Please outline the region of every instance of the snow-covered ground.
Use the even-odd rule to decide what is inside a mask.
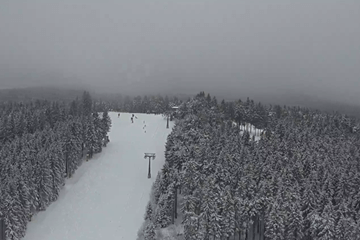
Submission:
[[[110,141],[107,147],[103,149],[102,153],[96,154],[91,160],[83,163],[72,178],[67,180],[58,200],[49,206],[46,211],[38,213],[29,224],[24,240],[108,240],[117,239],[132,240],[136,239],[138,230],[142,223],[146,205],[148,203],[151,186],[164,163],[164,155],[166,139],[171,130],[172,122],[169,129],[166,129],[166,120],[159,115],[134,114],[138,118],[131,123],[131,114],[122,112],[119,119],[117,113],[109,113],[112,120],[112,127],[109,135]],[[151,162],[152,178],[147,179],[148,167],[148,160],[143,158],[145,152],[156,152],[156,159]]]

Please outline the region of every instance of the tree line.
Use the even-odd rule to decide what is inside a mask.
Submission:
[[[37,212],[45,210],[52,202],[56,201],[65,182],[66,177],[70,177],[81,164],[85,156],[91,157],[95,153],[100,152],[107,141],[107,135],[111,126],[111,120],[106,110],[102,113],[102,117],[94,110],[92,98],[88,92],[84,92],[81,98],[68,103],[57,101],[36,100],[24,103],[18,102],[9,102],[0,104],[0,219],[5,222],[5,231],[6,239],[16,240],[21,238],[25,235],[27,224]]]
[[[180,105],[184,101],[176,97],[170,97],[166,96],[164,97],[160,95],[154,96],[148,96],[140,96],[132,97],[128,96],[124,97],[118,96],[120,97],[113,97],[106,99],[98,99],[95,103],[95,107],[98,111],[102,111],[105,109],[110,109],[113,111],[123,112],[138,113],[147,113],[162,114],[169,111],[171,107]]]
[[[172,131],[168,137],[165,148],[165,163],[152,188],[150,199],[145,211],[144,224],[139,230],[138,239],[158,239],[160,230],[173,224],[179,216],[184,230],[181,236],[173,236],[173,239],[242,239],[251,240],[258,239],[281,240],[327,240],[360,239],[360,146],[359,121],[346,115],[328,114],[299,107],[263,106],[259,104],[252,104],[251,100],[220,104],[202,92],[180,106],[178,118]],[[234,121],[242,124],[250,122],[258,127],[263,127],[264,133],[259,141],[252,141],[249,131],[242,131]]]

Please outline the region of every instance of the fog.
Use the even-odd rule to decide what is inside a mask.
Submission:
[[[229,98],[248,97],[269,100],[276,98],[288,100],[306,98],[322,99],[355,104],[360,104],[360,0],[340,1],[336,0],[298,1],[281,0],[271,1],[208,0],[154,1],[126,0],[64,0],[60,1],[50,0],[17,1],[3,0],[0,9],[0,88],[23,87],[44,85],[73,86],[95,89],[102,92],[116,92],[127,94],[187,93],[192,94],[202,91]]]

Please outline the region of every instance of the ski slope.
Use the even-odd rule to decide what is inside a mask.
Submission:
[[[110,142],[106,148],[100,153],[95,155],[91,160],[82,164],[71,179],[67,180],[58,200],[50,205],[46,211],[38,213],[28,225],[25,240],[110,240],[114,239],[135,240],[137,236],[137,232],[142,223],[152,184],[155,180],[157,173],[164,164],[164,155],[166,139],[171,130],[172,122],[170,122],[170,128],[166,130],[166,120],[160,115],[135,114],[134,124],[130,122],[131,114],[122,112],[119,119],[117,113],[109,113],[112,120],[112,127],[109,134]],[[156,152],[156,159],[151,162],[152,179],[148,179],[148,159],[144,159],[144,152]]]

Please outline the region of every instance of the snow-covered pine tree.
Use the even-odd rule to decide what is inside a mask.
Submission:
[[[184,227],[184,236],[185,240],[192,240],[205,239],[207,238],[203,238],[204,234],[199,228],[199,220],[198,215],[197,215],[193,212],[186,212],[184,215],[183,221]]]
[[[230,189],[228,186],[225,190],[225,195],[222,202],[222,207],[221,205],[223,219],[221,228],[223,229],[224,237],[226,237],[226,239],[228,239],[235,234],[235,213],[234,204],[235,202],[231,194]]]
[[[146,211],[145,213],[144,220],[147,220],[152,221],[152,218],[153,210],[151,202],[149,201],[146,207]]]
[[[75,117],[75,116],[79,116],[80,115],[79,110],[79,104],[78,100],[73,100],[70,105],[69,111],[69,115]]]
[[[342,215],[341,214],[340,218],[336,224],[335,229],[335,234],[334,239],[338,240],[347,239],[359,239],[360,235],[360,231],[358,227],[357,228],[358,224],[350,217],[346,217]]]
[[[94,153],[98,153],[102,151],[103,140],[104,136],[103,135],[103,131],[102,126],[103,128],[101,121],[97,112],[95,112],[91,115],[93,116],[93,121],[95,136],[96,140],[95,144],[95,148]]]
[[[141,96],[138,96],[134,98],[133,101],[133,111],[136,112],[143,112],[143,109],[141,104],[142,100]]]
[[[85,124],[86,124],[85,140],[88,153],[90,158],[92,158],[93,154],[96,152],[98,140],[97,137],[94,124],[91,118],[88,118]]]
[[[108,112],[106,109],[103,113],[101,121],[102,125],[103,134],[103,138],[105,138],[107,134],[110,130],[111,126],[112,122],[111,124],[111,119],[108,114]]]
[[[65,126],[63,126],[64,132],[67,133],[63,135],[63,150],[65,165],[65,173],[69,175],[66,176],[70,178],[77,168],[79,164],[79,160],[81,151],[81,140],[79,136],[80,134],[80,125],[78,125],[75,121],[71,121]]]
[[[272,204],[271,209],[266,218],[266,225],[265,236],[270,239],[275,240],[286,240],[285,236],[284,235],[285,231],[284,227],[284,217],[282,212],[278,203],[276,203],[276,202]]]
[[[31,167],[31,162],[27,160],[27,155],[28,149],[23,144],[23,147],[18,157],[19,167],[20,173],[18,181],[19,197],[23,208],[23,212],[26,218],[26,219],[30,219],[31,213],[31,200],[30,191],[29,187],[31,183],[30,182],[31,177],[30,172],[32,168]]]
[[[300,198],[301,197],[297,196],[293,199],[297,199],[292,203],[290,203],[291,208],[290,210],[288,222],[288,235],[287,239],[290,240],[295,240],[302,239],[304,235],[302,231],[303,221],[301,212],[300,199]],[[293,193],[297,194],[296,193],[295,190]]]
[[[51,173],[51,164],[48,151],[44,149],[38,152],[37,157],[38,165],[40,168],[39,176],[37,176],[38,180],[37,185],[38,183],[39,195],[40,196],[39,203],[39,210],[42,211],[46,209],[46,208],[50,203],[53,185]]]
[[[213,221],[212,216],[216,214],[215,203],[213,198],[212,200],[211,187],[208,185],[211,183],[207,182],[206,183],[203,189],[203,194],[201,204],[201,208],[199,218],[199,231],[200,237],[201,235],[203,239],[209,239],[210,235],[211,236],[215,237],[214,230],[216,229],[212,229],[212,219]]]
[[[314,214],[313,225],[312,227],[316,227],[316,229],[313,229],[314,238],[321,240],[332,240],[334,239],[336,235],[335,228],[335,219],[334,212],[333,208],[331,204],[327,204],[324,209],[324,210],[320,217]]]
[[[152,186],[152,191],[154,195],[154,203],[157,204],[158,204],[159,199],[161,194],[160,186],[161,182],[161,174],[163,173],[159,172],[158,173],[156,179],[153,185]]]
[[[152,221],[149,221],[147,225],[144,230],[144,240],[155,240],[155,226]]]
[[[49,149],[50,155],[49,154],[49,159],[51,164],[52,174],[52,186],[53,184],[51,198],[50,200],[53,202],[58,198],[60,191],[64,185],[65,183],[64,172],[65,174],[65,160],[61,145],[56,141],[54,142],[53,142]]]
[[[16,182],[14,182],[10,184],[9,193],[8,203],[9,203],[5,218],[6,228],[7,226],[8,237],[11,236],[11,238],[16,239],[20,239],[25,236],[25,235],[27,220],[26,216],[23,210],[23,207],[20,201],[19,194],[19,193],[16,188]]]
[[[92,110],[92,106],[93,104],[92,99],[89,93],[90,92],[84,91],[83,95],[82,96],[82,112],[83,116],[88,117],[90,116],[93,111]]]
[[[165,227],[169,226],[171,223],[171,218],[173,202],[173,197],[171,192],[166,192],[165,194],[161,194],[157,207],[155,208],[154,217],[154,223],[156,227],[164,228]]]

